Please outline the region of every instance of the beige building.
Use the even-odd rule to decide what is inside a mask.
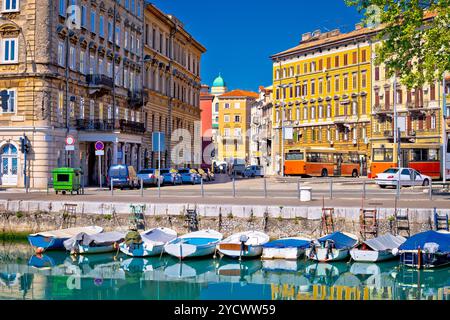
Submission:
[[[98,180],[98,158],[95,154],[94,144],[97,140],[105,143],[105,153],[101,162],[103,181],[108,167],[116,163],[126,163],[139,169],[151,163],[151,131],[163,129],[162,123],[170,123],[170,117],[162,118],[153,110],[159,106],[170,109],[163,102],[170,95],[175,116],[180,110],[197,118],[199,82],[191,81],[192,86],[181,85],[176,72],[189,73],[192,79],[198,79],[200,57],[198,52],[204,52],[203,47],[188,54],[184,47],[196,47],[196,43],[175,18],[160,13],[167,28],[153,36],[143,26],[161,23],[151,13],[158,10],[140,0],[126,2],[106,1],[39,1],[23,0],[2,3],[0,25],[1,56],[0,63],[0,89],[6,98],[0,113],[0,181],[2,185],[24,187],[24,154],[20,152],[20,138],[24,133],[30,141],[31,149],[27,156],[27,174],[30,188],[46,188],[52,168],[63,166],[82,167],[86,184],[96,184]],[[161,78],[154,73],[142,73],[145,58],[146,71],[151,64],[160,73],[170,71],[169,84],[172,80],[177,85],[166,87],[166,94],[158,93],[157,88],[161,88]],[[66,138],[69,134],[75,139],[74,150],[66,150]],[[158,36],[158,41],[150,42],[160,51],[147,57],[153,49],[147,44]],[[159,63],[164,51],[169,56],[170,64]],[[143,91],[142,83],[151,88]],[[151,83],[159,86],[152,90]],[[144,24],[144,12],[147,20]]]

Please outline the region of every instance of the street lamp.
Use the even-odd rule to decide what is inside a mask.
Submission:
[[[393,84],[394,98],[393,96],[394,126],[394,145],[396,146],[397,150],[397,167],[401,167],[401,134],[400,129],[398,125],[398,121],[397,102],[397,78],[395,73],[392,79],[391,77],[391,81]]]
[[[284,100],[285,98],[283,89],[290,88],[292,87],[292,84],[281,84],[276,87],[280,89],[281,105],[281,114],[282,112],[281,119],[281,129],[282,133],[281,142],[281,176],[284,177],[284,157],[285,159],[284,150],[284,141],[285,131],[284,124],[285,118],[284,120],[285,110],[285,104]]]

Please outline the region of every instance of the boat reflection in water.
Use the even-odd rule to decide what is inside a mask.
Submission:
[[[450,268],[442,268],[430,270],[418,270],[400,267],[397,260],[380,263],[349,263],[342,262],[318,263],[301,259],[294,261],[253,259],[240,261],[226,258],[219,259],[205,258],[180,261],[169,256],[146,258],[133,258],[120,253],[114,253],[80,256],[71,256],[64,252],[50,251],[40,255],[33,255],[29,251],[17,252],[3,251],[0,243],[0,299],[78,299],[97,300],[110,299],[114,300],[135,299],[247,299],[258,300],[262,299],[315,300],[323,299],[338,300],[450,300]]]

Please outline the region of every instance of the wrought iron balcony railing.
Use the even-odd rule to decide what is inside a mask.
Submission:
[[[133,134],[141,134],[145,133],[146,129],[145,128],[145,124],[141,122],[130,121],[122,119],[120,120],[119,121],[119,128],[121,132]]]
[[[113,131],[114,129],[114,123],[112,120],[94,119],[77,119],[76,122],[76,127],[78,130],[87,131]]]

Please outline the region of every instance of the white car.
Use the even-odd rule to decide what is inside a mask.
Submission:
[[[398,183],[400,176],[400,186],[428,186],[431,182],[433,178],[420,173],[416,170],[411,168],[390,168],[382,173],[377,174],[375,178],[375,182],[382,188],[386,188],[388,186],[392,186],[396,187]]]

